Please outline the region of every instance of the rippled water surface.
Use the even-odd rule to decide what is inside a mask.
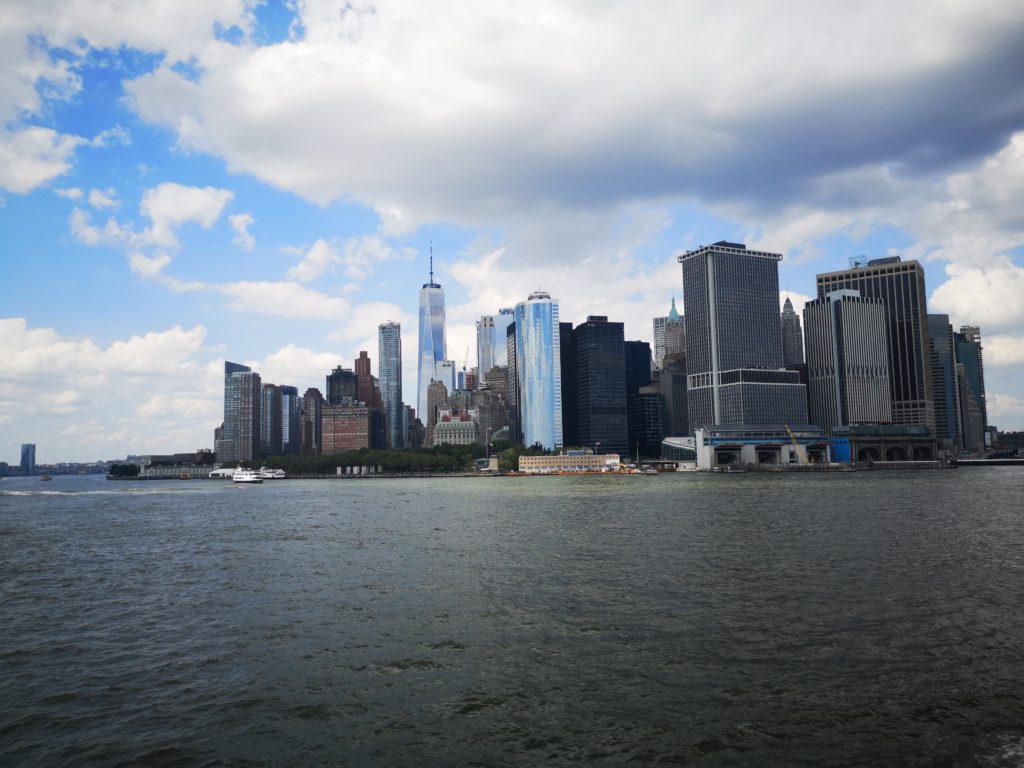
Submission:
[[[233,766],[888,765],[1024,766],[1024,471],[1014,467],[909,473],[492,479],[279,481],[248,488],[214,481],[107,482],[101,478],[7,478],[0,488],[0,765],[229,765]]]

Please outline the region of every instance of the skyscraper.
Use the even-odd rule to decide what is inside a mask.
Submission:
[[[954,333],[958,376],[960,417],[960,424],[962,431],[961,448],[967,452],[976,453],[984,450],[988,424],[980,328],[973,326],[962,326],[959,332]]]
[[[917,261],[902,262],[898,256],[871,260],[848,270],[816,275],[818,299],[840,289],[857,290],[864,297],[882,300],[885,308],[887,324],[887,347],[890,360],[890,379],[893,421],[898,424],[923,425],[935,429],[935,418],[931,376],[931,364],[927,334],[927,318],[924,270]]]
[[[503,365],[505,361],[505,348],[507,327],[514,322],[514,308],[501,308],[498,315],[484,315],[476,322],[478,371],[479,375],[478,386],[486,382],[486,373],[496,365]]]
[[[799,365],[805,362],[803,343],[803,336],[800,319],[794,309],[790,299],[787,295],[780,317],[783,346],[783,365],[787,367],[793,365]]]
[[[386,439],[388,447],[398,449],[405,447],[403,420],[404,411],[402,398],[401,324],[388,321],[378,326],[379,356],[379,382],[386,422]]]
[[[654,354],[653,357],[654,366],[658,369],[662,367],[665,355],[666,347],[665,336],[667,317],[654,317],[653,322]]]
[[[548,450],[563,446],[560,341],[557,300],[552,300],[548,293],[539,290],[530,294],[527,300],[516,305],[515,325],[516,369],[518,380],[519,409],[523,442],[528,446],[537,443]]]
[[[233,376],[239,373],[250,372],[252,368],[225,360],[224,369],[224,418],[219,437],[215,437],[215,454],[218,462],[235,462],[239,460],[239,452],[240,424],[239,420],[240,396],[240,389],[237,382],[233,382]]]
[[[807,424],[806,389],[800,382],[798,373],[784,370],[778,296],[778,264],[781,254],[748,250],[745,245],[721,241],[681,255],[686,321],[685,330],[688,380],[687,386],[689,429],[694,430],[712,425],[789,424]]]
[[[887,353],[885,312],[881,300],[861,296],[857,291],[839,290],[807,303],[804,307],[810,411],[810,420],[828,433],[836,426],[869,423],[891,423],[891,401],[889,379],[889,358]]]
[[[344,368],[339,365],[326,377],[326,402],[330,405],[350,404],[358,401],[358,376],[353,370]]]
[[[261,457],[261,409],[262,387],[261,378],[258,373],[246,371],[232,374],[231,381],[232,389],[237,391],[238,413],[238,460],[251,461]]]
[[[22,474],[27,476],[35,474],[36,464],[36,444],[21,444],[21,454],[20,465]]]
[[[282,454],[283,429],[282,420],[282,398],[281,387],[265,382],[262,386],[261,401],[261,420],[260,424],[261,432],[261,455],[266,456]]]
[[[674,358],[684,355],[686,350],[685,339],[685,320],[677,311],[675,299],[673,296],[669,314],[665,319],[664,342],[663,356],[657,365],[658,369],[667,367]]]
[[[301,438],[301,431],[300,420],[302,409],[302,401],[298,394],[298,390],[295,386],[281,385],[282,454],[296,455],[300,452]]]
[[[321,392],[315,388],[308,388],[302,397],[302,413],[300,423],[301,436],[300,441],[300,454],[304,456],[315,456],[321,454],[322,442],[322,414],[325,401]]]
[[[932,374],[933,396],[935,408],[935,435],[945,448],[952,448],[960,444],[960,425],[959,389],[957,381],[957,364],[953,330],[947,314],[927,314],[927,328]]]
[[[567,406],[575,410],[576,443],[581,446],[608,452],[626,453],[629,449],[626,398],[626,376],[624,326],[622,322],[609,322],[606,316],[590,316],[572,331],[572,349],[574,353],[575,395]],[[563,386],[567,386],[566,378],[563,374]]]
[[[427,389],[435,374],[435,367],[438,362],[446,359],[445,310],[444,293],[440,284],[434,282],[431,250],[430,263],[430,280],[422,286],[419,299],[419,340],[417,398],[417,410],[421,420],[427,409]]]

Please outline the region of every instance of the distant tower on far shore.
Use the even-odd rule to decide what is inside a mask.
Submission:
[[[433,258],[431,245],[429,282],[422,286],[419,299],[418,379],[417,384],[417,414],[422,421],[428,409],[427,390],[431,381],[435,376],[436,364],[447,359],[445,327],[445,307],[444,292],[440,284],[436,283],[433,276]]]

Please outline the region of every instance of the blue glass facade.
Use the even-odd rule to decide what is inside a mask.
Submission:
[[[401,327],[399,323],[387,322],[379,325],[379,383],[386,421],[385,426],[387,446],[391,448],[405,448],[403,424],[401,344]]]
[[[436,363],[446,359],[445,316],[444,292],[440,285],[432,281],[424,285],[420,293],[419,314],[419,344],[417,394],[417,411],[421,419],[427,411],[427,388],[434,376]]]
[[[546,293],[539,291],[530,295],[527,301],[517,304],[515,317],[516,331],[516,370],[519,388],[519,409],[523,442],[528,446],[537,443],[548,450],[563,446],[560,346],[558,304]]]

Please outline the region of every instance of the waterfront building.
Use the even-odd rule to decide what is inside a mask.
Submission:
[[[856,462],[869,465],[881,461],[934,461],[936,442],[930,427],[922,425],[876,424],[834,426],[830,438],[831,460],[842,463]]]
[[[982,433],[988,431],[987,409],[981,337],[979,327],[964,325],[954,336],[957,362],[964,366],[964,375],[974,402],[980,413]]]
[[[241,364],[225,361],[224,368],[224,418],[218,434],[215,430],[215,451],[218,462],[237,462],[239,458],[239,443],[240,433],[239,410],[240,389],[238,383],[232,381],[232,377],[238,373],[250,372],[251,368]]]
[[[430,277],[428,283],[422,285],[419,298],[419,321],[417,403],[417,411],[422,420],[427,408],[427,390],[431,382],[436,376],[436,364],[447,358],[445,323],[445,301],[442,286],[434,281],[432,255],[431,249],[430,264]]]
[[[296,387],[285,385],[280,386],[281,396],[281,453],[289,455],[299,455],[301,442],[301,427],[300,422],[302,410],[302,401]]]
[[[832,460],[829,438],[816,425],[795,424],[788,425],[718,425],[697,429],[695,433],[695,448],[698,468],[706,470],[753,465],[826,464]]]
[[[416,415],[415,410],[411,405],[403,404],[403,413],[402,422],[404,447],[410,449],[415,449],[421,447],[424,439],[425,430],[421,421]]]
[[[238,452],[237,459],[241,461],[251,461],[261,457],[261,413],[262,383],[259,373],[248,371],[231,374],[233,397],[238,402]]]
[[[836,426],[863,423],[888,423],[892,421],[889,357],[886,345],[886,321],[884,305],[879,299],[861,296],[856,290],[838,290],[807,303],[804,309],[804,327],[806,335],[807,368],[811,421],[828,433]]]
[[[359,401],[358,392],[358,378],[355,372],[339,365],[331,373],[326,376],[326,402],[330,405],[340,405]]]
[[[780,317],[783,347],[783,367],[798,366],[805,362],[803,343],[803,334],[801,328],[800,318],[794,309],[790,299],[787,295]]]
[[[957,381],[960,406],[960,415],[961,439],[958,449],[969,454],[980,453],[985,450],[985,440],[984,417],[980,401],[976,394],[966,367],[963,363],[957,363]]]
[[[514,322],[514,308],[500,308],[498,315],[484,315],[476,322],[477,342],[477,369],[480,375],[479,385],[486,383],[486,374],[492,368],[505,362],[505,345],[508,326]]]
[[[364,403],[350,402],[346,404],[326,405],[322,408],[321,422],[322,446],[321,451],[323,455],[330,455],[347,451],[366,449],[371,447],[371,408]]]
[[[651,406],[649,402],[641,405],[638,400],[641,389],[651,386],[652,380],[652,355],[649,343],[641,341],[624,341],[624,364],[627,422],[627,440],[628,450],[623,452],[635,456],[637,444],[642,441],[646,444],[646,436],[650,425],[647,422]]]
[[[21,445],[20,460],[21,474],[25,476],[35,475],[36,469],[36,444],[27,443]]]
[[[263,383],[261,397],[260,442],[261,456],[281,455],[282,451],[283,438],[282,399],[282,387],[269,383]]]
[[[400,449],[406,447],[407,443],[404,434],[403,418],[405,410],[402,401],[401,327],[399,323],[388,321],[378,326],[380,388],[385,418],[386,444],[388,448]]]
[[[658,382],[663,400],[664,416],[664,429],[666,436],[687,436],[691,435],[688,424],[686,380],[686,353],[666,358],[665,368],[658,375]]]
[[[583,445],[580,438],[577,409],[578,396],[577,389],[577,376],[576,355],[572,324],[568,322],[560,322],[558,328],[560,343],[561,392],[563,436],[563,446],[576,447]]]
[[[325,401],[321,392],[315,388],[308,388],[304,394],[302,401],[302,413],[300,423],[300,455],[305,456],[314,456],[321,455],[322,439],[322,411]]]
[[[491,381],[497,384],[498,374],[483,388],[472,391],[471,408],[477,412],[478,436],[480,445],[486,445],[494,435],[506,425],[507,411],[501,392],[497,387],[491,388]],[[491,369],[494,373],[500,371],[500,378],[504,377],[504,368],[496,367]]]
[[[515,325],[518,401],[523,441],[527,446],[537,444],[549,450],[563,446],[561,374],[561,358],[558,304],[547,292],[539,290],[530,294],[527,300],[516,305]]]
[[[806,388],[799,382],[799,374],[783,369],[782,343],[778,297],[778,264],[782,254],[750,250],[743,244],[721,241],[678,256],[682,268],[686,321],[687,390],[689,429],[698,429],[712,425],[776,424],[780,423],[799,424],[807,422]]]
[[[817,297],[822,298],[834,291],[844,289],[857,290],[864,297],[881,300],[885,308],[887,325],[886,341],[889,356],[892,417],[894,423],[923,425],[935,429],[935,417],[930,356],[928,342],[925,280],[923,267],[916,261],[903,262],[898,256],[870,260],[851,269],[817,275]]]
[[[571,450],[560,454],[545,456],[520,456],[518,462],[518,471],[527,474],[582,473],[606,472],[617,471],[620,467],[620,456],[616,453],[595,453],[591,451]]]
[[[957,378],[957,363],[953,329],[946,314],[927,314],[927,326],[935,416],[935,437],[945,449],[951,449],[962,445],[960,421],[959,388]]]
[[[589,316],[586,321],[575,328],[571,335],[571,349],[574,357],[570,371],[563,370],[563,391],[569,389],[573,394],[566,410],[572,411],[575,435],[565,443],[597,450],[603,449],[620,453],[628,453],[629,443],[628,419],[626,401],[626,378],[624,325],[620,322],[609,322],[607,316]]]
[[[648,385],[639,388],[638,393],[628,396],[628,413],[630,449],[629,455],[635,458],[639,453],[640,457],[652,458],[661,457],[661,443],[665,436],[664,425],[663,400],[660,386]]]

